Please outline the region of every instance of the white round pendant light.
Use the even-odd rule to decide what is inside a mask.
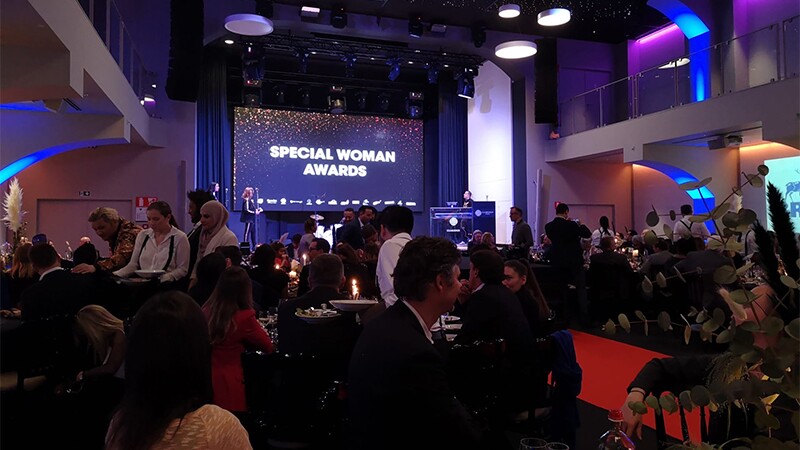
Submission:
[[[538,24],[544,26],[558,26],[567,23],[571,18],[571,14],[569,10],[564,8],[553,8],[541,12],[538,14],[537,19]]]
[[[511,41],[502,43],[496,46],[495,51],[495,55],[500,58],[507,59],[519,59],[533,56],[537,51],[537,46],[534,42],[521,40]]]
[[[519,16],[521,10],[518,4],[509,3],[503,5],[499,7],[498,14],[501,18],[514,18]]]
[[[236,14],[226,17],[224,26],[229,31],[236,34],[250,36],[260,36],[267,35],[273,32],[274,28],[271,20],[262,16],[254,14]]]

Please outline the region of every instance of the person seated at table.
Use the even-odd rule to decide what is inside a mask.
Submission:
[[[375,449],[394,450],[417,448],[478,448],[479,433],[472,423],[469,413],[455,397],[449,385],[442,356],[434,347],[430,329],[440,316],[452,309],[460,288],[458,279],[460,254],[452,242],[441,238],[419,237],[405,244],[393,273],[396,293],[401,299],[369,322],[358,339],[351,358],[348,375],[348,401],[351,423],[351,448],[355,450]]]
[[[317,324],[310,324],[295,316],[296,309],[320,308],[329,301],[347,298],[339,291],[345,284],[344,268],[340,258],[333,255],[318,255],[310,265],[309,283],[312,289],[304,295],[284,302],[278,309],[278,334],[280,338],[280,349],[282,353],[314,355],[323,358],[334,377],[346,374],[347,365],[358,334],[358,327],[353,313],[341,312],[342,316],[329,322]]]
[[[162,270],[166,272],[158,278],[163,283],[180,281],[187,276],[190,256],[190,246],[186,234],[178,228],[170,207],[168,203],[163,201],[156,201],[148,206],[146,213],[149,228],[139,233],[136,238],[133,255],[130,262],[124,267],[112,273],[122,278],[128,278],[138,270]]]
[[[599,220],[599,228],[593,231],[591,238],[591,244],[595,247],[599,247],[601,238],[606,237],[610,237],[614,238],[615,234],[614,230],[610,229],[610,225],[609,220],[607,216],[601,216]]]
[[[471,237],[467,245],[467,252],[470,253],[473,251],[474,246],[482,242],[482,231],[478,229],[474,230],[473,231]]]
[[[528,262],[524,260],[509,260],[504,263],[504,278],[502,284],[517,296],[534,338],[543,338],[552,332],[550,322],[551,312],[542,292],[538,282]]]
[[[198,260],[205,256],[214,252],[218,247],[228,245],[240,245],[236,236],[226,225],[229,217],[229,213],[225,207],[218,201],[207,201],[200,209],[200,221],[202,229],[199,240],[197,259]],[[196,278],[193,273],[192,279]]]
[[[187,234],[190,246],[190,250],[189,273],[193,273],[195,265],[197,261],[200,235],[202,234],[203,228],[201,222],[201,208],[206,203],[215,199],[208,191],[201,189],[187,192],[188,206],[188,214],[193,225],[192,229]]]
[[[94,265],[99,258],[97,248],[90,242],[81,244],[81,245],[73,251],[73,261],[75,265],[84,264]]]
[[[3,310],[9,310],[18,306],[23,291],[33,284],[38,281],[39,277],[36,272],[30,259],[31,244],[24,244],[18,246],[14,253],[12,266],[10,272],[2,272],[2,285],[0,288],[3,296],[0,306]]]
[[[673,254],[669,252],[670,246],[670,242],[666,239],[659,239],[654,248],[655,253],[648,256],[645,261],[639,269],[639,272],[646,274],[653,280],[656,273],[651,273],[654,267],[663,272],[665,267],[673,257]]]
[[[370,277],[368,268],[360,262],[356,252],[350,245],[344,242],[340,242],[336,246],[333,253],[341,258],[344,268],[344,276],[346,277],[348,284],[344,289],[349,289],[353,281],[355,281],[359,289],[360,294],[364,297],[370,297],[379,294],[374,279]]]
[[[324,254],[328,254],[331,248],[329,242],[325,239],[321,238],[317,238],[309,245],[309,250],[308,261],[311,262],[318,256]],[[298,281],[298,290],[297,295],[300,296],[305,295],[310,289],[309,282],[310,264],[306,264],[302,269]]]
[[[490,232],[486,232],[482,233],[481,242],[484,245],[490,250],[494,251],[498,251],[496,244],[494,235]]]
[[[208,324],[199,307],[185,293],[170,291],[153,297],[139,309],[132,326],[126,354],[125,395],[109,427],[105,448],[109,450],[182,448],[201,448],[211,450],[236,449],[251,449],[248,434],[234,415],[212,403],[213,395],[211,376],[211,350]]]
[[[458,298],[459,306],[454,313],[463,319],[463,326],[453,342],[457,344],[470,344],[478,340],[489,341],[503,339],[507,345],[508,361],[510,365],[499,400],[502,409],[509,413],[517,413],[527,410],[530,405],[529,389],[526,383],[530,376],[534,341],[529,324],[518,299],[511,291],[502,284],[504,277],[504,265],[502,257],[496,251],[480,250],[470,255],[469,279],[462,282],[463,288]]]
[[[116,209],[108,207],[99,207],[90,214],[88,220],[98,236],[109,244],[111,257],[98,261],[95,265],[81,264],[71,269],[75,274],[92,273],[98,270],[112,272],[121,269],[129,263],[133,255],[136,237],[143,229],[135,224],[122,218]]]
[[[242,267],[230,267],[223,272],[214,291],[202,308],[204,314],[207,319],[212,352],[211,363],[214,404],[233,412],[245,412],[247,408],[245,397],[243,369],[240,356],[246,348],[271,353],[275,350],[268,335],[258,321],[253,307],[251,282],[247,273]]]
[[[600,247],[601,253],[597,253],[590,256],[590,268],[598,265],[617,266],[628,272],[633,272],[627,257],[624,255],[616,252],[617,247],[615,239],[612,237],[605,237],[600,240]]]
[[[302,234],[297,233],[292,235],[290,240],[290,244],[286,247],[287,251],[287,255],[288,255],[290,259],[294,259],[302,262],[302,256],[300,252],[299,253],[300,242],[302,238]]]
[[[365,246],[372,244],[377,245],[379,236],[378,231],[372,224],[365,224],[361,230],[363,239],[364,239]]]
[[[73,387],[81,392],[77,402],[75,413],[79,415],[80,436],[87,447],[96,447],[100,448],[113,411],[121,400],[124,393],[124,364],[126,344],[123,322],[100,305],[87,305],[78,312],[75,319],[77,333],[86,343],[91,354],[90,363],[75,376],[75,382],[80,384],[80,388]]]
[[[275,256],[272,263],[280,269],[288,272],[291,268],[291,261],[288,256],[285,245],[282,242],[276,241],[268,245],[275,251]]]
[[[275,267],[274,263],[276,258],[276,253],[271,245],[260,245],[253,254],[251,258],[251,263],[252,267],[249,272],[250,278],[260,283],[263,287],[263,292],[261,300],[261,308],[278,307],[279,299],[288,298],[288,291],[289,275],[283,270]]]
[[[196,273],[196,282],[188,291],[189,295],[196,301],[198,305],[202,306],[211,295],[215,288],[221,274],[226,268],[226,261],[224,256],[220,253],[215,252],[201,258],[196,265],[195,271]]]
[[[217,249],[216,253],[222,254],[225,259],[225,264],[224,268],[228,268],[233,266],[237,267],[241,267],[243,256],[241,250],[238,246],[223,246]],[[262,311],[261,303],[263,302],[263,286],[257,281],[251,278],[253,302],[254,309],[257,311]],[[220,275],[222,271],[220,270]]]
[[[39,319],[59,315],[74,315],[84,306],[95,302],[95,289],[85,278],[61,269],[56,250],[47,243],[33,245],[30,250],[30,259],[35,271],[39,274],[40,280],[29,287],[22,293],[20,302],[21,318],[25,320]]]

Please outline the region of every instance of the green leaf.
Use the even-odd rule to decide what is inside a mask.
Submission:
[[[725,246],[725,242],[724,242],[718,238],[709,238],[707,242],[707,249],[712,250],[718,250],[716,251],[723,249]]]
[[[616,326],[614,322],[610,319],[608,319],[608,320],[604,326],[604,331],[608,334],[613,336],[616,332]]]
[[[659,272],[656,276],[656,283],[661,289],[665,289],[667,286],[667,280],[663,273]]]
[[[641,287],[643,292],[646,294],[652,294],[653,290],[653,284],[651,280],[645,275],[642,281]]]
[[[750,291],[743,289],[738,289],[731,292],[730,293],[731,300],[739,304],[748,305],[754,301],[758,297]]]
[[[673,329],[671,323],[671,319],[668,313],[664,311],[660,312],[657,320],[660,328],[664,331],[669,331]]]
[[[699,313],[697,309],[693,306],[690,306],[689,308],[688,317],[690,317],[697,316]]]
[[[637,414],[642,415],[643,415],[647,414],[648,410],[647,406],[642,402],[630,402],[629,401],[628,406],[631,410]]]
[[[754,321],[746,321],[741,323],[740,323],[738,327],[749,332],[756,332],[761,331],[761,329],[759,325]]]
[[[659,402],[657,398],[651,394],[645,398],[645,402],[649,407],[655,411],[657,415],[661,415],[661,408],[659,404]]]
[[[800,340],[800,318],[794,318],[785,328],[786,333],[792,338],[796,340]]]
[[[755,422],[756,426],[760,429],[780,429],[780,423],[778,419],[773,415],[768,414],[764,409],[758,409],[755,414]]]
[[[713,312],[713,318],[721,324],[725,322],[726,316],[725,312],[720,308],[715,308]]]
[[[718,321],[717,319],[713,318],[712,318],[704,323],[703,322],[702,330],[707,331],[705,332],[711,333],[715,331],[722,325],[722,321]]]
[[[705,310],[701,310],[697,315],[696,319],[696,323],[702,323],[708,319],[707,314]]]
[[[738,220],[739,226],[746,226],[751,224],[757,220],[757,216],[755,212],[750,209],[743,208],[738,211]]]
[[[638,319],[639,319],[642,321],[646,321],[647,319],[645,315],[642,311],[638,310],[637,309],[634,313]]]
[[[733,334],[730,330],[726,329],[719,333],[717,337],[716,342],[719,344],[723,344],[731,342],[733,338]]]
[[[686,345],[688,345],[690,341],[691,337],[692,331],[690,326],[686,326],[684,329],[684,340]]]
[[[767,352],[764,356],[763,362],[761,366],[761,371],[766,375],[771,378],[775,379],[783,377],[785,374],[785,367],[782,367],[784,362],[777,358],[771,353]]]
[[[645,336],[649,336],[649,322],[645,321],[643,324],[643,329]]]
[[[648,213],[646,217],[646,222],[649,227],[654,227],[659,223],[660,219],[657,212],[653,210]]]
[[[754,364],[762,359],[763,354],[761,350],[754,346],[753,350],[740,356],[743,361],[749,364]]]
[[[696,223],[705,222],[712,219],[711,218],[710,214],[705,213],[707,214],[692,215],[688,217],[688,220],[693,223]]]
[[[624,314],[619,314],[618,319],[620,327],[624,329],[629,334],[631,330],[631,326],[629,321],[626,315]]]
[[[715,282],[719,284],[730,284],[736,282],[738,278],[735,267],[730,265],[723,265],[715,270],[713,277]]]
[[[783,274],[780,278],[781,282],[786,286],[792,289],[796,289],[800,288],[800,287],[796,281],[792,278],[788,276],[784,275]]]
[[[727,213],[731,206],[731,203],[725,202],[715,207],[710,213],[711,217],[716,220],[721,218]]]
[[[663,223],[663,231],[664,233],[671,242],[673,239],[674,234],[672,229],[670,225],[665,223],[664,225]]]
[[[769,171],[769,170],[768,166],[762,164],[757,167],[757,171],[760,175],[764,176],[768,175]]]
[[[738,269],[737,269],[736,273],[740,276],[744,275],[748,270],[753,267],[754,264],[751,262],[749,262]]]
[[[648,230],[648,231],[644,233],[643,237],[647,245],[654,246],[658,243],[658,237],[654,231],[650,230]]]
[[[736,241],[737,240],[731,239],[727,239],[723,247],[724,250],[736,252],[742,252],[744,248],[744,244]]]
[[[756,174],[747,174],[747,177],[748,181],[753,187],[760,188],[764,186],[764,182],[760,175]]]
[[[735,334],[729,348],[731,352],[737,355],[742,355],[749,352],[753,349],[754,338],[753,333],[746,330],[739,326],[736,330]]]
[[[774,336],[778,334],[784,327],[784,323],[782,319],[778,317],[774,316],[769,316],[761,320],[761,328],[766,334],[770,336]]]
[[[709,403],[711,403],[711,395],[708,390],[705,386],[694,386],[691,391],[692,399],[692,403],[698,406],[708,406]]]
[[[659,403],[664,410],[671,414],[677,412],[678,407],[675,396],[669,392],[662,395],[659,399]]]
[[[682,282],[686,283],[686,280],[683,275],[677,267],[673,266],[673,268],[676,273],[678,277]]]
[[[694,406],[691,400],[690,393],[687,389],[679,394],[679,398],[680,404],[686,411],[691,412]]]
[[[728,212],[722,216],[722,222],[724,226],[731,228],[736,228],[739,223],[739,215],[734,212]]]

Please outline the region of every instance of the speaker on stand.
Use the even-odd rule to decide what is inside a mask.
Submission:
[[[170,7],[170,44],[168,68],[168,73],[165,90],[169,98],[173,100],[193,102],[197,101],[199,86],[199,78],[202,68],[204,14],[203,9],[203,0],[171,0]]]
[[[535,89],[535,103],[534,122],[538,124],[558,124],[558,73],[556,40],[551,38],[545,38],[536,40],[538,51],[535,57],[534,67]]]

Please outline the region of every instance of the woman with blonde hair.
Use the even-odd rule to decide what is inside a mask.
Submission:
[[[243,412],[247,411],[241,355],[246,347],[272,354],[274,347],[271,340],[256,318],[256,314],[253,308],[252,289],[250,278],[243,268],[233,265],[222,273],[213,292],[202,308],[208,323],[209,336],[212,347],[211,368],[214,404],[233,412]]]
[[[76,378],[79,382],[85,379],[101,377],[108,375],[124,378],[123,364],[125,355],[125,336],[123,322],[103,307],[98,305],[88,305],[79,310],[76,316],[76,322],[79,332],[86,337],[89,345],[93,352],[94,359],[99,365],[93,368],[79,372]]]

